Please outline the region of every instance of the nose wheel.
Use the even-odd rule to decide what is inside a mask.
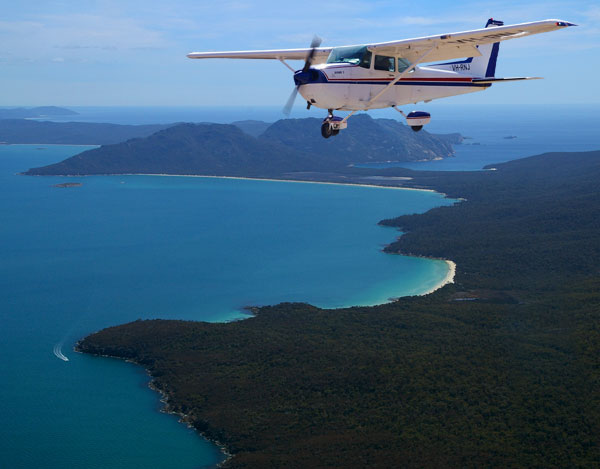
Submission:
[[[338,134],[340,130],[339,128],[337,129],[332,126],[329,122],[324,122],[321,126],[321,134],[324,138],[328,138],[332,136],[334,136]]]
[[[347,128],[347,121],[340,117],[334,116],[333,117],[332,110],[329,110],[329,114],[323,121],[321,127],[321,135],[325,138],[329,138],[338,135],[340,130]]]

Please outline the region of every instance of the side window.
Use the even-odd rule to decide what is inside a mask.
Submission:
[[[371,51],[366,50],[358,66],[369,69],[370,68],[372,55]]]
[[[398,72],[400,73],[407,69],[411,64],[410,63],[410,62],[405,59],[401,58],[398,58]]]
[[[374,70],[381,70],[385,71],[394,72],[395,70],[395,58],[393,57],[375,55]]]

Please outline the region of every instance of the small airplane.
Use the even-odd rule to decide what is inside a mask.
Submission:
[[[489,19],[483,29],[388,42],[336,47],[320,47],[321,40],[316,36],[309,48],[299,49],[211,52],[193,52],[186,56],[193,59],[224,58],[237,59],[272,59],[279,60],[294,73],[295,88],[283,110],[288,116],[298,93],[307,101],[307,110],[312,106],[328,110],[328,114],[321,126],[322,136],[326,138],[337,135],[340,130],[347,128],[347,121],[355,112],[391,107],[402,114],[411,128],[416,132],[431,121],[430,113],[422,111],[412,111],[408,115],[396,107],[409,104],[485,90],[495,83],[535,79],[540,77],[522,77],[496,78],[495,73],[500,41],[557,30],[576,25],[569,22],[554,19],[510,25],[506,25],[501,21]],[[299,70],[294,70],[285,60],[305,60],[304,67]],[[334,110],[351,111],[344,117],[334,116]],[[451,61],[422,66],[433,61]]]

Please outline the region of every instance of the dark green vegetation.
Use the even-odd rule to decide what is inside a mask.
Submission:
[[[0,119],[14,119],[35,118],[55,116],[61,116],[78,115],[78,113],[69,109],[53,106],[41,106],[43,107],[25,108],[0,108]]]
[[[458,134],[436,136],[423,131],[417,135],[406,126],[390,119],[374,119],[364,114],[353,117],[352,126],[335,138],[327,140],[320,137],[320,120],[315,118],[281,120],[263,129],[266,124],[255,121],[241,121],[235,125],[215,124],[178,124],[160,131],[146,138],[138,138],[84,152],[57,164],[29,170],[26,175],[68,175],[141,173],[150,174],[190,174],[232,176],[288,178],[303,172],[346,171],[349,164],[392,160],[405,161],[452,156],[452,144],[462,140]]]
[[[382,306],[323,310],[302,303],[255,308],[255,318],[224,324],[153,320],[136,322],[103,330],[84,339],[79,346],[82,351],[131,359],[148,368],[157,387],[168,395],[170,409],[184,414],[199,431],[225,444],[233,456],[225,465],[232,468],[299,467],[599,467],[600,452],[600,151],[585,153],[547,154],[499,165],[497,171],[470,173],[412,173],[415,183],[468,199],[452,207],[436,208],[423,215],[406,216],[383,222],[409,231],[387,250],[454,259],[458,265],[456,283],[427,296],[406,298]]]

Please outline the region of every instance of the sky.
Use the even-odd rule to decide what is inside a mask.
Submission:
[[[508,24],[555,18],[577,23],[577,27],[501,43],[496,76],[543,76],[544,80],[495,85],[485,92],[445,99],[450,104],[600,104],[600,92],[594,83],[600,74],[600,4],[598,0],[562,1],[457,1],[351,0],[330,2],[323,0],[285,1],[209,0],[81,0],[47,1],[25,0],[18,2],[3,1],[0,21],[0,106],[60,105],[65,106],[282,106],[293,89],[291,72],[277,61],[224,60],[190,60],[185,57],[188,52],[308,47],[314,35],[322,37],[324,46],[388,41],[481,28],[491,16]],[[296,69],[303,65],[295,61]]]

